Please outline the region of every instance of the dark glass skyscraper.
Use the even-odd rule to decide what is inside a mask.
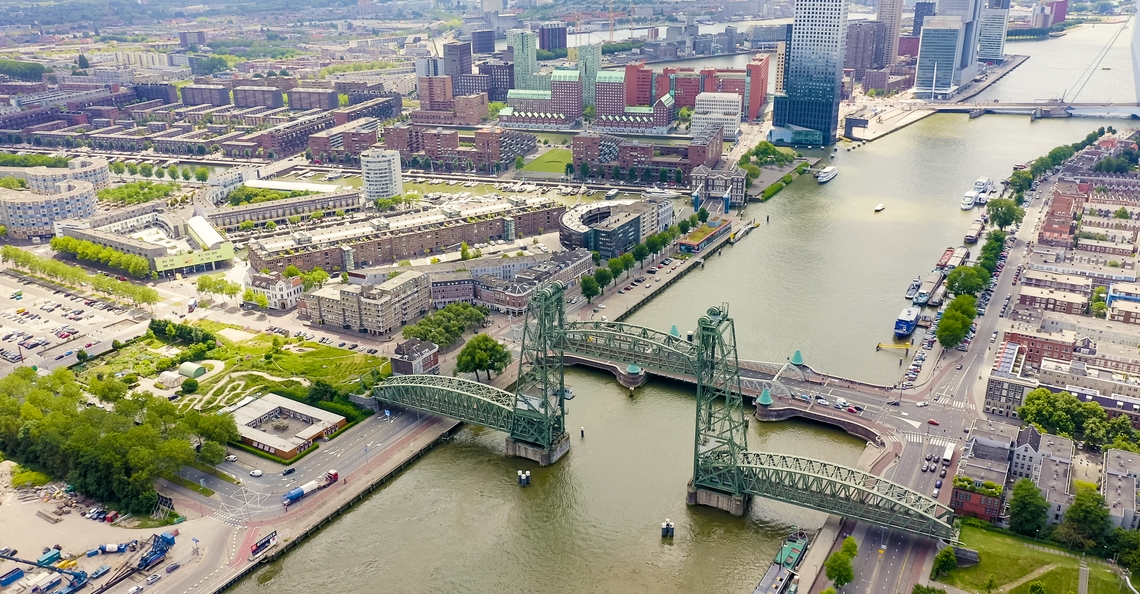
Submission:
[[[842,88],[842,71],[845,54],[848,8],[847,0],[798,0],[795,4],[794,18],[787,46],[789,51],[786,62],[785,95],[776,97],[774,112],[774,126],[798,126],[820,132],[823,144],[831,144],[835,142]]]

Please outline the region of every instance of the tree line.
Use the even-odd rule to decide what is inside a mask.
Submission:
[[[290,264],[284,269],[283,274],[286,278],[292,278],[301,277],[303,284],[303,290],[307,291],[315,287],[320,288],[327,282],[330,276],[322,267],[315,267],[308,272],[304,272],[294,265]]]
[[[109,276],[89,274],[79,267],[66,264],[53,259],[40,257],[11,245],[0,246],[0,262],[22,269],[32,274],[45,277],[73,287],[86,283],[94,290],[109,295],[128,299],[137,305],[152,305],[159,302],[159,293],[152,288],[118,280]]]
[[[152,273],[150,262],[146,257],[126,253],[86,240],[64,236],[57,236],[50,240],[50,247],[57,252],[73,254],[78,259],[102,264],[112,268],[120,270],[137,278],[148,278]]]
[[[417,323],[406,326],[401,333],[405,339],[415,338],[434,343],[443,348],[457,341],[465,331],[479,327],[485,319],[489,312],[487,308],[466,303],[452,303],[428,315]]]
[[[41,64],[35,63],[4,59],[0,59],[0,74],[23,81],[36,82],[41,81],[44,74],[50,70]]]
[[[101,200],[124,205],[132,205],[145,203],[153,200],[166,198],[179,189],[179,185],[175,183],[157,183],[149,181],[139,181],[125,184],[117,187],[100,190],[96,196]],[[121,163],[116,163],[121,166]]]
[[[1022,406],[1018,408],[1018,416],[1026,423],[1034,425],[1042,432],[1074,439],[1080,436],[1087,446],[1095,449],[1110,448],[1140,453],[1140,447],[1137,443],[1137,434],[1134,430],[1127,415],[1121,415],[1109,420],[1106,411],[1097,402],[1083,401],[1066,391],[1052,392],[1045,388],[1038,388],[1028,393]]]
[[[227,198],[231,206],[239,206],[245,204],[253,204],[309,195],[315,193],[310,191],[291,191],[287,192],[261,188],[257,188],[246,186],[242,186],[230,193]]]
[[[70,159],[63,157],[52,157],[45,155],[34,154],[20,155],[8,153],[0,153],[0,167],[31,167],[42,166],[52,168],[66,168]],[[1,64],[5,60],[0,60]]]
[[[80,493],[126,513],[147,514],[153,510],[158,501],[153,485],[155,478],[174,475],[182,467],[196,460],[208,464],[220,463],[225,455],[224,442],[240,439],[231,415],[203,415],[194,410],[180,416],[173,403],[145,392],[127,397],[122,393],[111,394],[114,405],[106,410],[88,405],[82,387],[69,369],[59,368],[42,377],[29,367],[20,367],[0,380],[0,450],[24,466],[43,471],[56,479],[67,481]]]
[[[1101,127],[1091,132],[1082,140],[1068,145],[1062,145],[1054,148],[1045,156],[1040,157],[1034,161],[1028,169],[1016,170],[1011,174],[1008,187],[1010,191],[1014,193],[1014,199],[1017,205],[1021,205],[1024,200],[1023,194],[1030,189],[1035,179],[1063,163],[1079,151],[1093,144],[1107,132],[1115,135],[1116,130],[1110,126],[1109,128]]]
[[[646,242],[637,244],[628,252],[618,257],[609,259],[603,264],[600,253],[592,252],[593,261],[596,268],[592,275],[584,276],[580,282],[580,290],[589,303],[624,272],[632,270],[638,262],[644,267],[644,262],[649,256],[658,254],[695,226],[707,221],[710,213],[702,207],[699,212],[694,214],[661,232],[652,234],[646,238]]]

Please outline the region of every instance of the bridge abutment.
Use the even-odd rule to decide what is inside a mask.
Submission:
[[[543,449],[534,445],[519,441],[509,437],[506,440],[506,453],[510,456],[520,457],[534,461],[545,467],[555,463],[568,452],[570,445],[568,433],[563,433],[552,445],[550,449]]]
[[[746,514],[751,499],[751,495],[736,496],[707,489],[694,487],[692,480],[689,480],[686,501],[687,505],[701,505],[711,507],[725,511],[735,516],[741,517]]]

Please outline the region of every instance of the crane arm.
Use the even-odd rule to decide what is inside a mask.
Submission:
[[[88,574],[78,571],[80,572],[63,569],[49,565],[47,566],[40,566],[37,561],[32,561],[8,555],[0,554],[0,559],[3,559],[17,562],[35,567],[42,567],[45,569],[70,576],[82,580],[86,580]]]

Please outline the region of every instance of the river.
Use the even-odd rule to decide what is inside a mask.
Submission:
[[[234,588],[240,594],[270,592],[288,594],[326,590],[434,593],[751,592],[791,526],[819,527],[823,514],[757,499],[746,519],[684,504],[685,486],[691,475],[694,403],[690,388],[652,380],[630,399],[609,374],[574,369],[566,374],[578,397],[569,404],[572,450],[560,463],[546,469],[504,456],[503,434],[468,427],[282,561],[279,573],[262,586],[250,579]],[[869,381],[893,383],[899,370],[896,356],[874,350],[875,342],[888,341],[909,279],[929,271],[946,246],[956,245],[977,213],[958,210],[961,195],[979,175],[1002,179],[1015,163],[1028,161],[1101,125],[1128,125],[1104,120],[1044,120],[1033,123],[1021,116],[936,116],[853,151],[837,153],[840,175],[825,186],[803,176],[767,203],[749,206],[745,218],[772,221],[634,314],[631,321],[666,330],[673,324],[687,330],[710,304],[729,302],[742,358],[782,361],[798,348],[816,369]],[[1077,79],[1106,39],[1110,27],[1099,26],[1043,42],[1011,45],[1011,50],[1034,57],[988,92],[1002,101],[1033,100]],[[855,464],[863,442],[829,428],[798,422],[758,425],[754,421],[748,437],[751,450],[804,453],[840,464]],[[1104,60],[1117,78],[1094,73],[1079,99],[1132,101],[1131,70],[1119,64],[1115,45]],[[658,524],[667,516],[676,522],[678,536],[671,544],[660,541]],[[530,468],[535,483],[526,490],[516,486],[515,471]],[[697,65],[735,65],[747,55],[705,59]],[[878,202],[887,205],[883,214],[872,213]]]

